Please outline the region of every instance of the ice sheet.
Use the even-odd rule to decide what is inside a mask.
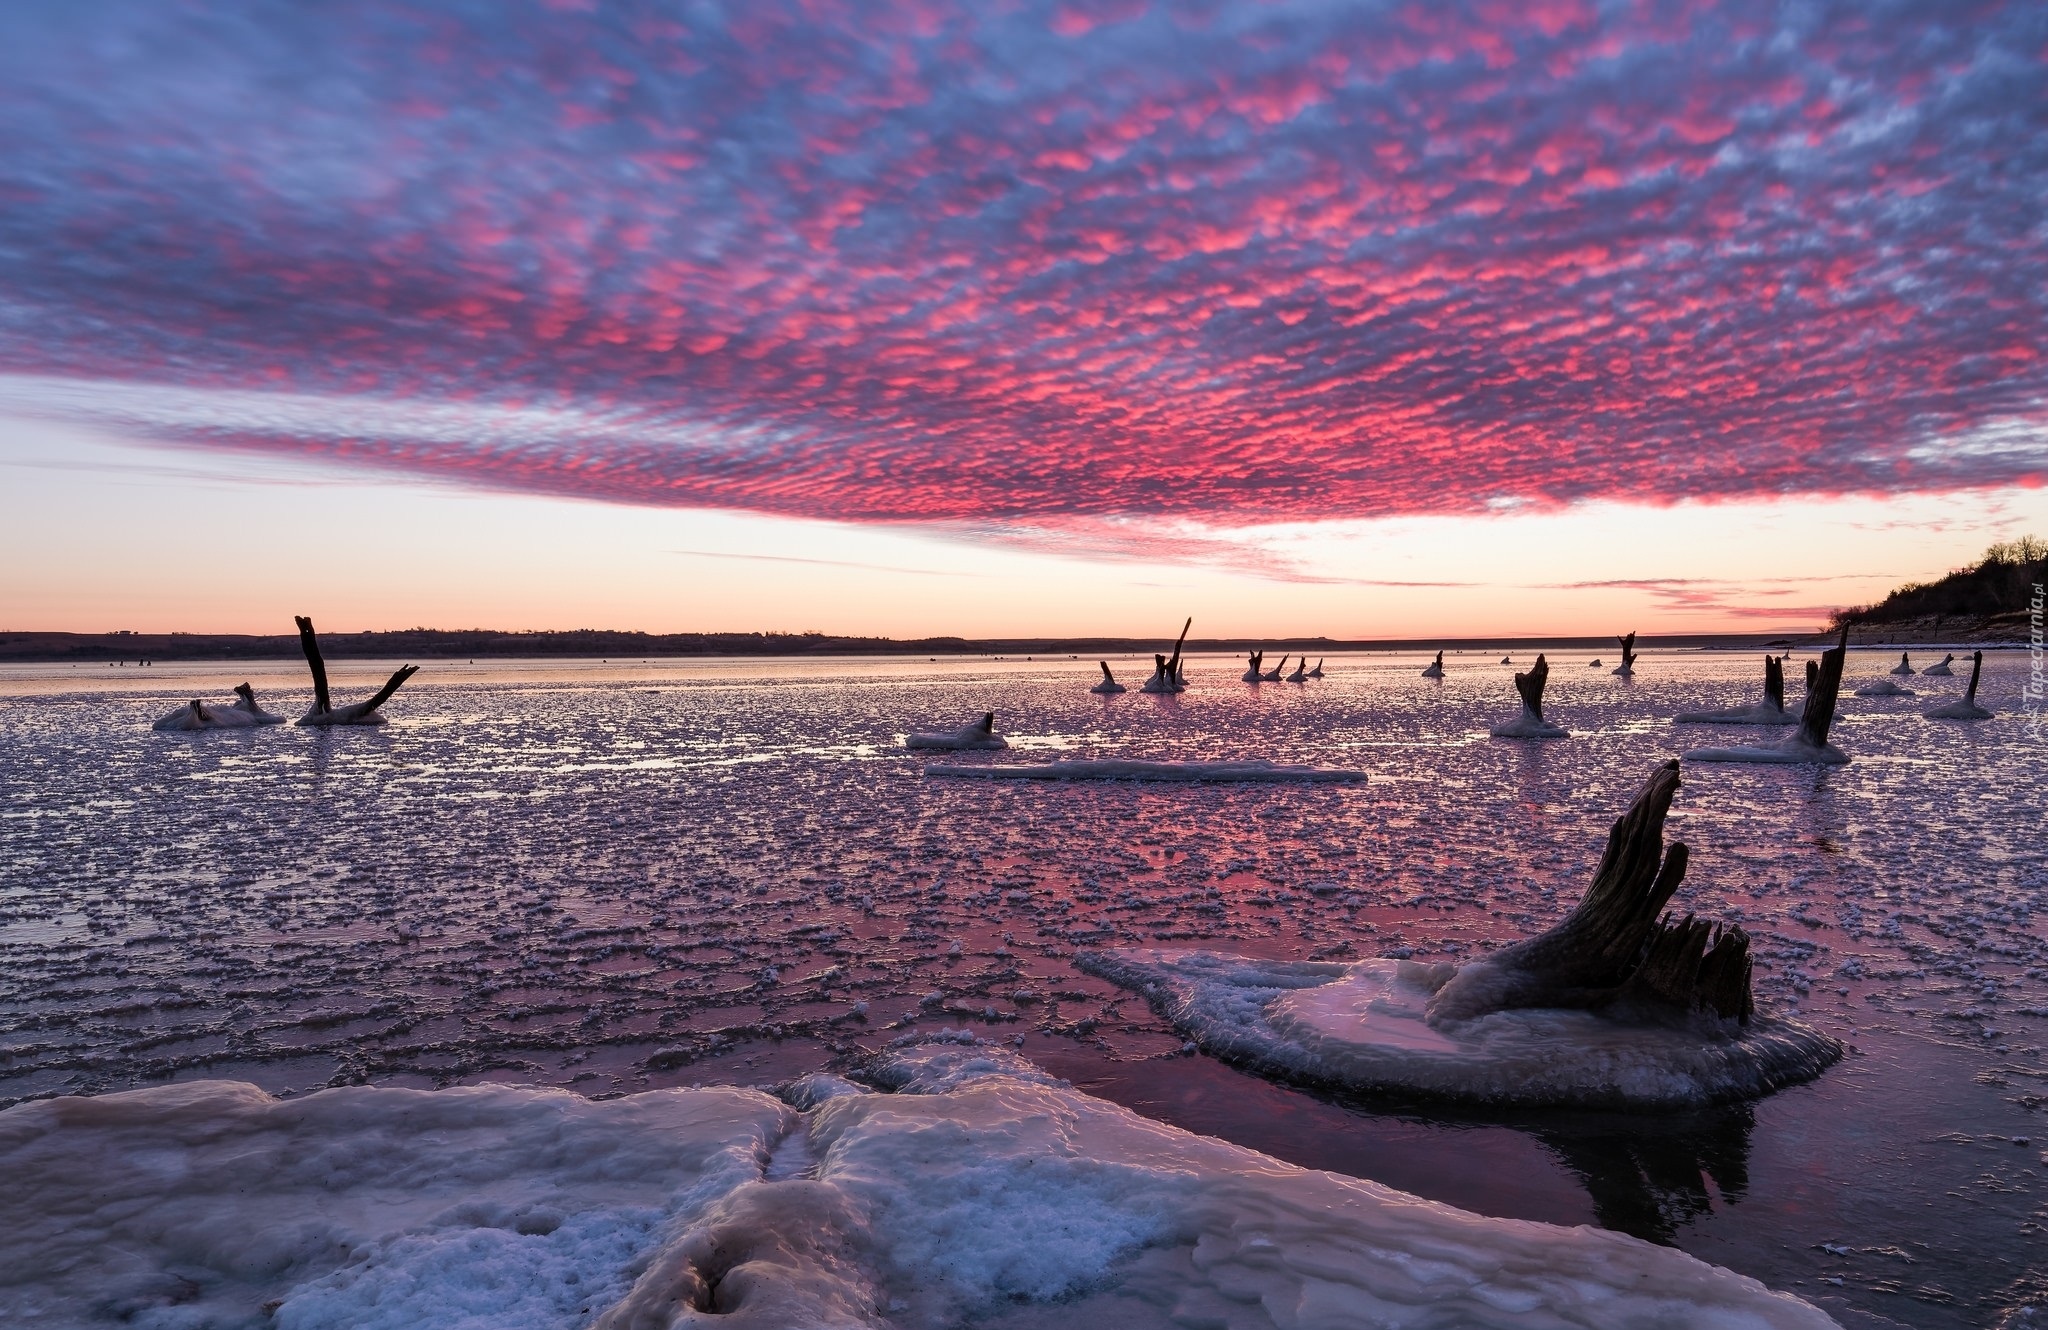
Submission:
[[[793,1113],[768,1095],[737,1089],[660,1091],[599,1103],[565,1092],[492,1086],[431,1091],[347,1088],[278,1101],[243,1083],[198,1082],[100,1097],[40,1101],[0,1113],[0,1152],[9,1184],[0,1191],[0,1322],[15,1330],[118,1323],[155,1330],[272,1326],[287,1330],[513,1330],[587,1324],[592,1310],[620,1297],[667,1232],[760,1171],[769,1146],[787,1131]]]
[[[1081,1093],[998,1050],[955,1043],[891,1050],[872,1071],[905,1091],[873,1095],[841,1082],[801,1114],[759,1093],[726,1089],[654,1092],[596,1104],[559,1093],[498,1087],[432,1092],[347,1088],[284,1102],[220,1081],[21,1107],[0,1115],[0,1145],[12,1167],[0,1234],[0,1311],[20,1329],[123,1324],[155,1330],[273,1326],[288,1330],[525,1330],[718,1324],[755,1330],[808,1326],[937,1330],[1047,1305],[1070,1327],[1130,1327],[1135,1307],[1157,1322],[1248,1330],[1315,1325],[1572,1326],[1822,1329],[1834,1323],[1809,1305],[1674,1251],[1603,1231],[1479,1217],[1369,1183],[1289,1167],[1263,1155],[1167,1127]]]

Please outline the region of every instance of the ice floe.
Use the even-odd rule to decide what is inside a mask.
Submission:
[[[251,685],[246,682],[236,687],[237,701],[224,706],[207,704],[195,699],[155,722],[152,728],[160,732],[182,732],[227,729],[244,729],[283,724],[285,717],[267,711],[257,702]]]
[[[926,776],[1018,780],[1109,780],[1235,783],[1341,783],[1366,781],[1366,771],[1256,760],[1232,761],[1157,761],[1134,759],[1065,759],[1042,764],[958,766],[934,763],[925,767]]]
[[[0,1309],[22,1330],[101,1323],[164,1327],[275,1325],[287,1330],[570,1330],[706,1325],[937,1330],[1042,1308],[1070,1327],[1394,1325],[1764,1328],[1818,1330],[1835,1324],[1812,1305],[1679,1252],[1615,1233],[1477,1216],[1374,1184],[1309,1170],[1149,1120],[1076,1090],[1002,1050],[950,1042],[884,1051],[867,1075],[896,1093],[866,1093],[840,1078],[817,1078],[776,1098],[733,1088],[654,1091],[598,1103],[555,1092],[492,1086],[439,1092],[346,1088],[278,1102],[245,1085],[212,1082],[26,1105],[0,1115],[11,1180],[0,1210]]]

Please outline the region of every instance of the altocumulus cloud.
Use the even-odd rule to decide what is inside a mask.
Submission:
[[[2048,443],[2048,8],[2038,4],[1500,0],[1488,3],[943,3],[938,0],[308,4],[254,0],[233,6],[16,3],[0,11],[0,391],[9,404],[211,446],[319,456],[517,490],[860,521],[1084,529],[1097,521],[1244,523],[1632,500],[1952,489],[2041,480]]]

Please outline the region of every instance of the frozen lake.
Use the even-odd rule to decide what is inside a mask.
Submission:
[[[1668,831],[1694,852],[1677,906],[1741,924],[1756,940],[1758,1005],[1826,1029],[1853,1050],[1817,1081],[1745,1106],[1684,1113],[1492,1112],[1285,1089],[1194,1054],[1139,998],[1075,968],[1077,947],[1199,947],[1279,959],[1469,958],[1547,927],[1584,891],[1611,822],[1657,762],[1691,748],[1779,733],[1669,723],[1675,712],[1750,703],[1762,690],[1759,654],[1645,653],[1632,682],[1555,655],[1545,713],[1573,736],[1543,743],[1486,737],[1518,708],[1499,653],[1449,655],[1442,683],[1418,678],[1425,656],[1333,656],[1320,682],[1243,685],[1241,659],[1193,658],[1184,696],[1139,695],[1149,663],[1111,661],[1132,693],[1092,697],[1093,660],[816,660],[430,662],[389,706],[384,728],[152,734],[149,722],[191,696],[220,701],[246,677],[271,709],[297,716],[308,698],[303,665],[0,668],[0,1103],[206,1078],[246,1079],[276,1093],[347,1084],[434,1087],[492,1082],[563,1086],[594,1097],[679,1085],[766,1085],[837,1065],[906,1031],[966,1026],[1091,1092],[1162,1121],[1486,1214],[1602,1226],[1669,1244],[1814,1302],[1848,1326],[1980,1327],[2048,1296],[2048,754],[2020,716],[2025,653],[1992,654],[1979,699],[2000,714],[1976,724],[1923,719],[1968,678],[1905,680],[1918,697],[1851,697],[1897,657],[1851,653],[1834,740],[1854,761],[1840,768],[1687,765]],[[925,779],[925,764],[1072,758],[1256,759],[1365,770],[1368,783],[1203,785]],[[906,753],[907,731],[955,727],[993,708],[1008,754]],[[337,697],[367,695],[391,664],[337,665]]]

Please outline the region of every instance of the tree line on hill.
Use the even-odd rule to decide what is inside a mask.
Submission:
[[[2031,606],[2036,586],[2048,581],[2048,542],[2031,535],[1991,545],[1976,563],[1953,571],[1933,582],[1904,584],[1875,604],[1837,609],[1831,617],[1834,628],[1857,624],[1885,624],[1917,619],[1987,619],[2024,612]]]

